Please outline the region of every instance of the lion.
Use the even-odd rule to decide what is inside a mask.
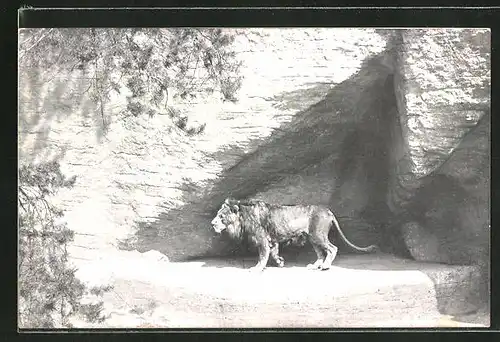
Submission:
[[[329,241],[328,234],[334,224],[342,238],[351,248],[363,252],[372,252],[379,249],[375,244],[365,247],[356,246],[345,237],[335,216],[329,208],[319,205],[275,205],[258,200],[242,201],[231,198],[227,198],[221,206],[211,224],[215,232],[219,234],[225,230],[232,239],[240,241],[246,239],[257,248],[259,256],[258,263],[250,269],[261,272],[267,265],[270,256],[279,268],[284,266],[284,259],[279,254],[279,244],[295,239],[300,239],[305,236],[312,245],[317,256],[316,263],[307,265],[308,269],[329,270],[337,254],[338,248]]]

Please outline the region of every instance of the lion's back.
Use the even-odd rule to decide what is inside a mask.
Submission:
[[[245,203],[242,207],[242,213],[241,217],[246,233],[253,236],[263,234],[281,242],[301,237],[310,233],[311,223],[315,224],[319,221],[329,221],[331,213],[329,209],[323,206],[315,205],[283,205],[269,204],[262,201],[253,201]]]
[[[298,237],[308,233],[314,209],[310,206],[292,205],[294,206],[273,206],[269,211],[270,233],[280,241],[284,241]]]

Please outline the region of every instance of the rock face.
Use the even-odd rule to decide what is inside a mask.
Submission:
[[[394,213],[403,212],[402,236],[411,254],[417,260],[462,264],[481,263],[488,270],[490,223],[489,219],[490,139],[490,30],[407,30],[400,32],[400,48],[397,53],[396,91],[403,146],[397,159],[389,195],[389,204]]]

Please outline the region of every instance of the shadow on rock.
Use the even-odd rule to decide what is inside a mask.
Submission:
[[[390,70],[382,66],[380,60],[385,56],[379,56],[365,62],[365,66],[356,75],[333,88],[324,99],[303,112],[298,113],[292,121],[281,126],[253,152],[246,155],[238,162],[225,170],[215,182],[205,187],[195,184],[183,184],[184,205],[161,214],[154,223],[139,222],[136,236],[132,247],[141,251],[155,249],[169,256],[171,260],[185,260],[193,257],[240,254],[249,247],[230,241],[224,234],[219,236],[211,232],[210,222],[225,197],[246,198],[264,190],[285,177],[298,173],[302,170],[330,158],[336,166],[329,177],[340,178],[339,186],[331,196],[330,203],[334,210],[344,212],[346,219],[341,222],[347,236],[362,245],[371,243],[381,235],[386,218],[389,214],[383,200],[387,176],[387,150],[389,142],[386,137],[387,120],[395,119],[395,100]],[[225,153],[230,155],[242,153],[240,149],[231,148],[218,154],[222,161]],[[349,203],[336,201],[343,198],[351,199]],[[342,191],[350,191],[350,196],[342,196]],[[353,194],[352,185],[360,185]],[[343,248],[342,242],[338,248]]]

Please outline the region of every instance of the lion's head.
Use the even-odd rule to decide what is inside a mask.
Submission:
[[[239,210],[239,201],[229,198],[227,198],[224,202],[221,207],[218,211],[215,217],[211,222],[211,224],[215,232],[220,233],[225,230],[231,235],[238,235],[238,233],[241,229],[240,225]]]

